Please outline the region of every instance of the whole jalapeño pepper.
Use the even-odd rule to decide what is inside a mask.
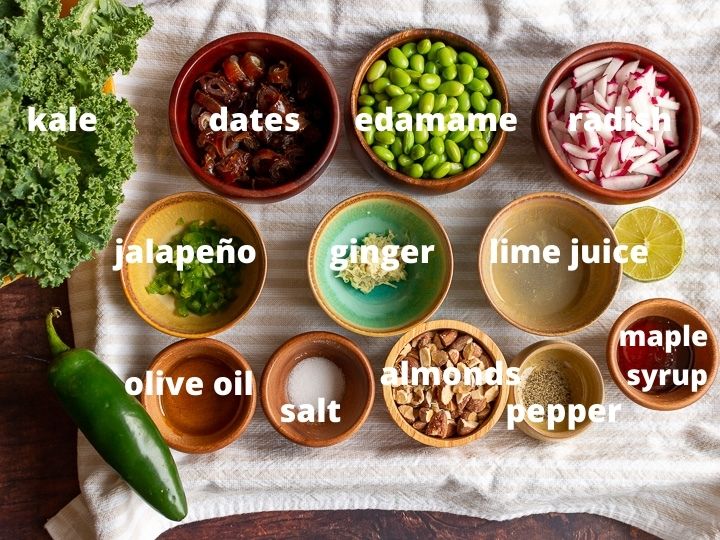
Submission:
[[[175,462],[167,445],[150,417],[140,403],[127,393],[121,379],[91,351],[86,349],[70,349],[58,336],[51,321],[60,315],[60,310],[55,308],[46,316],[46,326],[51,350],[54,357],[49,369],[49,382],[67,412],[100,455],[148,504],[170,520],[181,521],[187,515],[187,502]]]

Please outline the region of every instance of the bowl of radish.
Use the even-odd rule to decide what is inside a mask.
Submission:
[[[689,83],[676,67],[655,52],[637,45],[617,42],[606,42],[587,46],[566,57],[552,69],[542,84],[533,112],[532,129],[537,151],[550,168],[580,192],[598,201],[610,204],[630,204],[650,199],[668,189],[685,174],[695,157],[700,142],[701,122],[698,102]]]

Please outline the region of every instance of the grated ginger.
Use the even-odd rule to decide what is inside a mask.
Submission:
[[[382,250],[386,245],[397,245],[392,242],[395,237],[391,230],[385,235],[379,235],[375,233],[370,233],[363,238],[363,246],[376,246],[380,257],[369,257],[368,262],[352,262],[348,257],[348,264],[345,270],[340,272],[335,276],[343,279],[344,283],[349,283],[352,287],[366,294],[370,293],[376,286],[385,285],[396,288],[395,283],[406,280],[407,276],[405,269],[405,262],[400,259],[399,250],[397,255],[391,258],[398,259],[399,267],[389,271],[382,268]]]

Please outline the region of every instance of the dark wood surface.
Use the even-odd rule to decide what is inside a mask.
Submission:
[[[27,279],[0,289],[0,450],[0,538],[47,538],[43,524],[79,492],[76,464],[76,431],[47,386],[45,375],[49,353],[44,330],[44,317],[51,306],[60,306],[66,314],[58,323],[58,331],[65,339],[71,335],[66,288],[41,289]],[[652,539],[651,535],[613,520],[587,514],[545,514],[498,522],[441,513],[362,510],[354,511],[273,512],[228,517],[180,526],[164,534],[163,539],[277,538],[443,538],[569,538],[586,540],[597,539]]]

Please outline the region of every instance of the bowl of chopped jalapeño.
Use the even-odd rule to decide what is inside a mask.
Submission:
[[[119,265],[124,291],[131,305],[142,319],[158,330],[177,337],[192,338],[206,337],[228,329],[244,317],[253,306],[263,288],[266,272],[266,257],[264,245],[259,232],[249,217],[238,207],[221,197],[207,193],[187,192],[167,197],[151,205],[136,219],[118,251],[122,250]]]

